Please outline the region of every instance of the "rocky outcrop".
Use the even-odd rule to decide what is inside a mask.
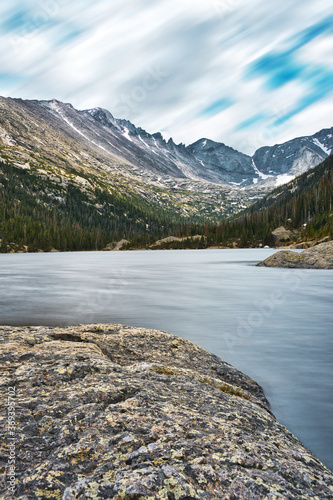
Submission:
[[[309,248],[301,253],[297,253],[292,251],[280,251],[274,254],[262,262],[257,265],[260,267],[276,267],[299,268],[326,269],[333,269],[333,241],[322,243],[313,247]]]
[[[163,245],[166,243],[180,242],[187,241],[192,241],[201,240],[202,238],[207,239],[207,237],[203,235],[193,235],[195,236],[181,237],[169,236],[160,240],[157,241],[150,247],[154,247]]]
[[[115,325],[92,325],[65,328],[29,327],[0,327],[0,344],[2,360],[1,385],[3,404],[1,425],[4,430],[8,419],[5,411],[10,387],[16,390],[11,402],[15,407],[17,428],[15,432],[16,459],[15,470],[15,496],[8,489],[8,484],[1,482],[0,498],[39,499],[138,499],[182,500],[207,499],[333,499],[333,475],[283,426],[276,421],[258,384],[222,360],[187,341],[163,332]],[[8,471],[9,438],[5,435],[0,459],[3,474]]]
[[[304,241],[296,244],[290,247],[291,248],[300,249],[302,250],[307,249],[316,245],[318,242],[314,240],[310,240],[312,241]]]
[[[288,248],[303,249],[307,249],[314,246],[318,245],[318,244],[330,241],[330,237],[328,235],[320,240],[310,240],[301,242],[294,245]]]
[[[110,243],[102,250],[107,251],[119,251],[123,249],[123,247],[124,247],[130,243],[128,240],[124,239],[121,240],[117,242]]]

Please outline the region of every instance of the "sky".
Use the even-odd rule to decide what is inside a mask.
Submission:
[[[166,139],[172,137],[176,143],[190,144],[201,138],[207,138],[224,143],[250,155],[259,147],[279,143],[333,126],[333,4],[331,0],[156,0],[22,0],[2,0],[0,7],[0,96],[28,99],[55,99],[71,103],[76,109],[106,108],[117,118],[127,119],[151,133],[160,131]]]

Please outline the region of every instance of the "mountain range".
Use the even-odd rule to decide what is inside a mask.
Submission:
[[[117,119],[107,110],[100,108],[78,111],[71,105],[54,100],[44,101],[0,98],[0,159],[20,167],[34,170],[49,178],[58,177],[64,181],[69,179],[84,189],[93,185],[96,180],[124,192],[133,192],[162,206],[172,207],[181,214],[202,217],[220,217],[239,211],[262,197],[277,186],[283,184],[320,163],[333,152],[333,128],[323,130],[312,136],[297,138],[280,145],[259,148],[252,157],[221,143],[204,138],[190,145],[176,144],[170,138],[167,142],[159,132],[151,134],[125,120]]]

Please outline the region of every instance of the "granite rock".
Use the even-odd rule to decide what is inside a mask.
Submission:
[[[257,265],[260,267],[275,267],[298,268],[321,269],[333,269],[333,241],[329,241],[309,248],[300,253],[298,253],[291,251],[279,251]]]
[[[5,429],[7,418],[6,406],[9,387],[15,387],[16,394],[14,398],[17,426],[15,433],[16,459],[16,473],[15,497],[22,500],[127,499],[193,500],[198,499],[333,499],[333,474],[282,425],[277,422],[259,385],[227,363],[190,342],[164,332],[116,325],[81,325],[66,328],[32,327],[0,327],[2,413],[1,428]],[[2,473],[8,474],[9,436],[5,432],[0,459]],[[0,488],[0,499],[13,498],[3,478]]]
[[[272,234],[274,241],[275,245],[279,244],[281,242],[285,241],[290,240],[290,239],[292,232],[286,229],[285,227],[281,226],[280,226],[272,232]]]

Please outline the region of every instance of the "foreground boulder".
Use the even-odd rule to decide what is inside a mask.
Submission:
[[[263,267],[276,267],[299,268],[326,269],[333,269],[333,241],[329,242],[323,243],[307,249],[301,253],[297,253],[292,251],[280,251],[274,254],[262,262],[257,265]]]
[[[173,500],[208,499],[333,499],[333,474],[284,427],[276,421],[260,386],[251,379],[217,357],[187,341],[163,332],[115,325],[91,325],[65,328],[29,327],[0,327],[2,366],[1,391],[5,409],[9,387],[15,387],[15,404],[17,421],[16,442],[15,499],[150,499]],[[7,436],[0,456],[2,472],[7,472],[8,454]],[[0,491],[0,498],[13,498],[3,480]],[[1,425],[4,430],[8,416],[3,411]]]

